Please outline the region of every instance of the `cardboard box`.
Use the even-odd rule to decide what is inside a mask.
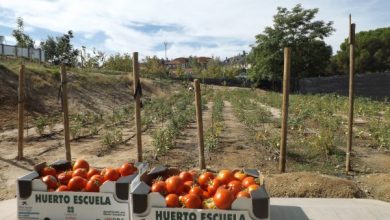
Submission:
[[[47,164],[45,163],[35,166],[35,171],[17,179],[17,204],[18,218],[27,220],[38,219],[50,220],[59,219],[74,220],[78,219],[120,220],[130,220],[129,199],[130,183],[133,181],[140,171],[146,169],[146,164],[136,164],[138,169],[138,173],[120,178],[116,181],[106,181],[100,188],[100,192],[95,193],[89,192],[48,192],[46,184],[39,178],[39,172]],[[51,166],[61,171],[71,169],[71,164],[67,161],[61,161],[54,162]]]
[[[152,180],[159,176],[165,177],[178,174],[180,172],[176,169],[161,167],[157,167],[148,173],[144,173],[138,176],[132,183],[130,198],[130,210],[132,220],[215,220],[266,220],[270,219],[270,208],[269,197],[265,189],[263,177],[257,170],[251,169],[245,169],[243,170],[246,174],[260,179],[261,187],[257,190],[251,191],[251,198],[238,198],[233,202],[231,210],[207,209],[168,208],[167,209],[164,197],[159,194],[154,192],[150,193],[150,185]]]

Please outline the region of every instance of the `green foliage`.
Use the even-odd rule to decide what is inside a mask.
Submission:
[[[169,129],[165,128],[160,128],[162,129],[158,129],[152,134],[153,142],[152,140],[152,145],[155,149],[157,155],[160,155],[166,153],[166,151],[172,148],[174,143],[173,140],[173,136]]]
[[[82,57],[81,55],[82,63],[82,67],[88,68],[91,69],[96,69],[100,68],[103,64],[105,60],[105,56],[106,56],[104,52],[96,50],[94,47],[92,53],[93,54],[87,53],[84,50]],[[84,46],[83,49],[85,48]]]
[[[140,71],[141,71],[141,75],[151,76],[155,76],[164,77],[167,75],[167,72],[164,66],[163,60],[160,59],[155,56],[151,57],[147,56],[143,62],[144,64]]]
[[[390,51],[386,48],[390,48],[390,27],[385,28],[380,28],[373,30],[368,31],[364,31],[357,33],[355,37],[356,45],[355,53],[356,61],[356,72],[361,73],[378,72],[382,72],[390,70]],[[335,66],[334,68],[337,73],[348,73],[349,67],[349,48],[348,39],[344,39],[346,40],[340,45],[340,49],[332,60],[333,65]]]
[[[36,132],[40,135],[42,135],[44,132],[45,128],[48,124],[49,122],[48,117],[43,116],[39,116],[38,118],[34,120],[34,123],[33,121],[35,128],[36,126]]]
[[[17,44],[18,47],[27,48],[34,48],[34,42],[32,38],[24,32],[24,23],[23,18],[19,17],[17,19],[17,26],[15,30],[13,30],[12,35],[15,37]]]
[[[123,134],[121,130],[116,128],[110,130],[106,130],[104,134],[101,139],[101,144],[105,147],[112,147],[123,141]]]
[[[73,33],[70,29],[67,33],[62,36],[54,38],[52,36],[48,36],[48,40],[41,42],[41,46],[42,48],[45,52],[45,58],[50,62],[56,65],[58,65],[62,63],[65,63],[70,66],[76,66],[77,62],[77,58],[79,51],[76,49],[74,49],[72,43],[71,45],[71,40],[74,36],[73,37]]]
[[[122,55],[118,53],[119,54],[112,55],[107,58],[103,65],[104,70],[105,69],[119,71],[129,72],[133,71],[132,62],[132,58],[130,54],[125,53]]]
[[[218,57],[216,58],[210,59],[207,64],[206,70],[205,68],[201,73],[202,77],[205,78],[218,78],[222,77],[223,72],[222,69],[222,64],[219,58]]]
[[[253,46],[248,58],[252,66],[250,70],[250,77],[256,81],[264,79],[273,81],[274,80],[281,80],[283,71],[283,47],[292,47],[292,61],[291,68],[292,78],[298,78],[323,74],[325,68],[328,64],[332,53],[331,47],[326,45],[323,39],[331,34],[334,30],[332,26],[332,22],[325,23],[324,21],[317,20],[313,20],[319,9],[303,9],[299,3],[290,10],[280,7],[277,8],[277,13],[274,17],[274,23],[272,27],[266,27],[263,34],[256,35],[256,44]]]

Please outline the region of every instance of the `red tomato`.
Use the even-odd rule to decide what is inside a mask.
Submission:
[[[213,197],[213,200],[215,204],[218,209],[230,209],[232,203],[234,199],[234,197],[232,193],[228,190],[223,188],[219,188]]]
[[[193,185],[193,181],[188,181],[184,182],[184,192],[187,193],[188,193],[194,184]]]
[[[259,189],[261,187],[257,184],[253,184],[249,186],[248,187],[248,191],[251,192],[251,191]]]
[[[56,170],[52,167],[44,167],[41,172],[41,176],[45,176],[49,175],[56,176]]]
[[[100,184],[102,184],[106,181],[104,181],[104,177],[98,174],[94,175],[89,179],[92,180],[96,180],[100,182]]]
[[[70,190],[66,185],[62,185],[58,187],[56,191],[59,192],[66,191],[70,191]]]
[[[58,186],[58,182],[56,178],[54,176],[50,175],[47,175],[43,177],[42,180],[48,187],[49,188],[56,189]]]
[[[60,184],[65,185],[67,185],[69,181],[72,177],[73,172],[71,171],[65,171],[63,172],[59,174],[58,174],[57,178]]]
[[[101,173],[95,168],[90,168],[88,172],[87,173],[87,179],[89,179],[93,176],[95,175],[99,175]]]
[[[88,173],[89,169],[89,165],[87,161],[82,159],[78,159],[80,160],[76,160],[73,166],[73,170],[75,170],[79,168],[82,168],[85,169]]]
[[[232,171],[228,170],[220,170],[216,178],[220,180],[222,184],[227,184],[233,180],[235,179],[233,174]]]
[[[92,192],[99,192],[99,187],[100,189],[101,183],[97,180],[89,180],[86,185],[85,189],[87,190],[85,191]]]
[[[123,164],[120,168],[119,171],[121,175],[122,176],[126,176],[134,174],[137,170],[137,168],[133,166],[135,165],[131,163],[127,163]]]
[[[249,176],[249,177],[244,178],[242,182],[243,187],[246,188],[253,184],[256,184],[254,177]]]
[[[158,192],[162,195],[164,196],[168,194],[167,187],[166,189],[166,184],[165,182],[160,180],[161,181],[156,181],[156,182],[152,184],[151,191],[152,192]]]
[[[68,184],[68,188],[73,191],[79,191],[83,189],[86,185],[87,184],[87,180],[79,176],[76,176],[71,178]]]
[[[250,193],[246,191],[242,191],[238,193],[236,197],[238,198],[243,197],[250,198]]]
[[[168,194],[165,198],[167,206],[168,207],[180,207],[179,199],[177,195],[175,194]]]
[[[241,181],[246,177],[248,176],[243,172],[241,171],[238,171],[234,173],[234,177],[238,180]]]
[[[111,181],[115,181],[120,177],[120,173],[115,169],[110,168],[106,168],[104,173],[104,177],[103,175],[105,181],[109,180]]]
[[[182,202],[185,208],[196,209],[203,207],[202,206],[202,202],[200,198],[197,195],[193,194],[188,194],[184,196],[183,195]]]
[[[204,194],[204,190],[202,190],[199,186],[195,186],[191,188],[189,192],[189,194],[193,194],[198,196],[203,199],[205,198],[203,198]]]
[[[215,177],[213,173],[209,172],[205,172],[203,173],[198,177],[198,181],[199,185],[203,188],[206,188],[209,181],[213,180]]]
[[[178,176],[171,176],[173,177],[169,177],[166,181],[165,180],[166,186],[168,193],[174,193],[178,195],[182,194],[184,190],[184,183],[182,179]]]
[[[79,169],[74,170],[72,176],[72,177],[79,176],[85,179],[87,179],[87,173],[86,169],[82,168],[77,168]]]
[[[183,181],[183,182],[192,181],[193,181],[193,176],[190,172],[184,171],[180,173],[179,176]]]
[[[239,192],[243,190],[243,188],[241,182],[238,180],[234,180],[230,182],[229,181],[228,186],[229,190],[232,192],[233,196],[236,196]]]
[[[207,190],[211,197],[212,196],[213,196],[217,190],[222,184],[220,180],[218,179],[213,179],[213,180],[209,182],[209,184],[207,188]]]

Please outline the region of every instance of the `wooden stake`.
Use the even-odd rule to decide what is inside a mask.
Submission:
[[[350,53],[349,74],[349,107],[348,134],[347,146],[346,157],[346,175],[351,169],[350,156],[352,149],[353,126],[353,122],[354,102],[354,85],[355,63],[355,24],[351,23],[351,14],[349,19],[350,25],[349,41],[350,47]]]
[[[64,133],[65,142],[66,156],[66,160],[71,161],[71,152],[70,145],[69,126],[68,106],[67,89],[67,82],[66,69],[65,64],[62,64],[61,67],[61,77],[62,97],[62,107],[63,113]]]
[[[291,66],[291,48],[284,48],[284,66],[283,87],[283,93],[282,114],[282,125],[280,150],[279,169],[281,173],[285,173],[286,163],[286,156],[287,134],[287,125],[288,113],[289,91],[290,72]]]
[[[18,160],[22,160],[23,158],[23,154],[24,136],[24,88],[24,83],[25,85],[24,78],[24,74],[25,66],[22,64],[20,67],[19,76],[19,80],[18,99]]]
[[[143,162],[142,155],[142,141],[141,137],[142,133],[141,126],[141,109],[140,94],[137,94],[137,88],[139,81],[139,69],[138,56],[138,52],[134,52],[133,55],[133,89],[135,96],[135,113],[136,131],[136,135],[137,143],[136,141],[137,149],[137,157],[139,162]]]
[[[194,81],[195,93],[196,109],[196,113],[198,132],[198,137],[199,157],[199,163],[200,169],[205,169],[206,167],[205,163],[204,150],[204,143],[203,128],[202,111],[201,94],[200,87],[200,83],[198,79],[195,79]]]

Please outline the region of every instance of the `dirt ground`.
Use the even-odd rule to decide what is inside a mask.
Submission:
[[[223,116],[224,120],[224,126],[221,136],[221,141],[215,151],[206,153],[206,159],[207,169],[216,170],[223,168],[256,168],[264,172],[267,189],[271,196],[278,197],[331,197],[354,198],[374,198],[390,202],[390,153],[376,153],[372,150],[362,149],[357,149],[355,153],[368,155],[362,158],[355,164],[357,172],[350,176],[339,177],[323,175],[316,172],[292,172],[284,174],[278,174],[278,163],[270,152],[258,145],[249,135],[249,130],[234,116],[231,102],[224,101]],[[42,162],[53,162],[59,159],[64,159],[65,151],[61,123],[56,124],[52,131],[45,131],[46,135],[40,137],[32,126],[25,134],[26,139],[24,153],[24,159],[20,161],[16,160],[17,150],[17,130],[15,129],[16,119],[15,85],[8,83],[7,92],[2,100],[8,100],[7,104],[0,104],[0,200],[12,198],[16,195],[16,179],[32,170],[33,165]],[[137,157],[134,133],[134,121],[130,121],[121,125],[123,136],[127,141],[113,148],[102,150],[99,136],[93,136],[71,141],[72,159],[87,159],[91,165],[99,168],[120,166],[124,161],[135,161]],[[146,129],[142,137],[144,160],[149,162],[150,166],[161,165],[175,166],[183,169],[198,168],[197,128],[194,121],[184,129],[180,138],[176,140],[175,147],[163,156],[156,157],[153,150],[151,134],[154,127]],[[118,85],[115,89],[105,90],[107,83],[102,83],[94,87],[74,87],[71,93],[71,107],[73,111],[81,109],[104,111],[110,110],[112,105],[120,103],[131,103],[130,84],[127,80]],[[164,95],[168,90],[161,89],[150,80],[144,80],[145,86],[145,95],[150,97]],[[52,105],[50,109],[55,109],[59,107],[56,97],[44,96],[43,86],[38,93],[46,98],[45,105]],[[212,103],[207,103],[207,109],[202,113],[206,128],[210,122]],[[281,110],[271,108],[273,117],[278,118]],[[35,109],[31,109],[31,114],[38,114]],[[5,84],[0,77],[0,86]],[[10,77],[7,82],[15,80]],[[43,113],[50,113],[47,109]],[[50,87],[51,91],[56,89]],[[170,90],[174,90],[173,86]]]

